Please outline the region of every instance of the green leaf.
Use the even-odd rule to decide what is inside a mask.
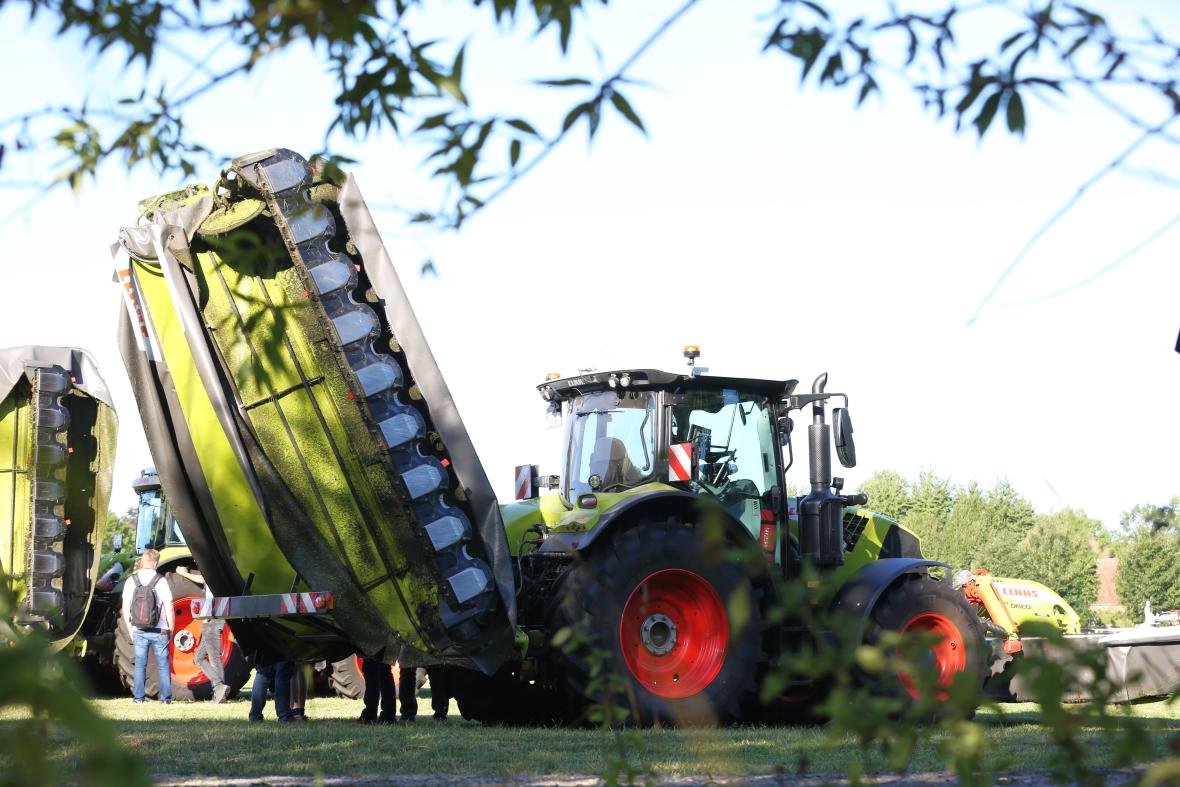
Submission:
[[[858,108],[863,103],[871,92],[878,90],[878,85],[872,77],[866,75],[858,95],[857,104]]]
[[[592,105],[591,102],[584,102],[574,107],[566,116],[562,125],[562,131],[564,132],[574,125],[580,117],[590,111]]]
[[[592,84],[589,80],[582,78],[566,78],[562,79],[538,80],[534,83],[542,86],[557,87],[584,86],[588,86]]]
[[[527,134],[538,137],[540,136],[533,126],[524,120],[516,118],[505,121],[509,126]]]
[[[1010,132],[1023,135],[1025,128],[1025,117],[1022,98],[1019,93],[1014,90],[1012,90],[1007,103],[1007,125]]]
[[[612,103],[616,109],[621,114],[644,134],[646,135],[646,129],[641,119],[623,95],[617,91],[612,91],[610,98]]]
[[[512,168],[515,168],[519,159],[521,152],[521,143],[519,139],[513,139],[510,144],[509,152],[510,164]]]
[[[973,122],[976,127],[981,138],[989,127],[998,109],[1000,100],[1003,93],[1003,89],[996,89],[985,101],[979,113]]]
[[[1004,52],[1022,38],[1024,37],[1026,31],[1021,31],[1006,39],[1001,43],[1000,52]]]

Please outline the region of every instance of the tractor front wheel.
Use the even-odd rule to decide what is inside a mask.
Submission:
[[[581,701],[581,711],[594,704],[625,709],[631,723],[718,724],[737,717],[746,699],[755,691],[761,652],[762,627],[757,595],[745,571],[736,563],[709,556],[717,551],[706,549],[696,528],[674,519],[666,521],[645,521],[591,550],[566,578],[552,631],[568,630],[566,644],[554,650],[563,682]]]
[[[987,670],[989,650],[986,645],[981,621],[970,605],[946,583],[924,576],[906,576],[889,588],[878,602],[872,613],[875,629],[869,644],[878,640],[884,631],[894,631],[906,635],[924,635],[929,641],[928,647],[919,654],[911,671],[899,670],[885,681],[886,688],[910,703],[932,693],[937,703],[946,703],[953,682],[960,673],[970,675],[977,689],[982,687]]]

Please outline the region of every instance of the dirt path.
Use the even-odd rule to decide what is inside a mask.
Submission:
[[[597,787],[604,783],[600,777],[571,775],[503,777],[428,775],[408,775],[384,778],[366,777],[271,777],[203,779],[195,777],[165,776],[157,778],[156,784],[166,787],[282,787],[417,787]],[[796,776],[784,773],[758,776],[716,777],[698,776],[664,777],[645,782],[656,787],[784,787],[819,787],[849,784],[843,774]],[[862,783],[892,787],[927,787],[931,785],[958,784],[955,775],[948,773],[926,773],[920,774],[871,776],[863,778]],[[1056,784],[1047,770],[1003,774],[996,783],[1010,787],[1048,787]],[[1102,771],[1107,787],[1122,787],[1137,784],[1142,774],[1135,769]],[[636,784],[646,784],[641,779]]]

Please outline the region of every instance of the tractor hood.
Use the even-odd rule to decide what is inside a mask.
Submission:
[[[92,357],[83,350],[63,347],[24,346],[0,350],[0,572],[16,593],[16,624],[46,631],[56,649],[64,647],[81,628],[95,585],[110,492],[118,423],[108,390]]]
[[[334,630],[296,632],[273,621],[257,627],[264,645],[283,654],[345,639],[366,654],[413,663],[452,663],[492,671],[511,655],[515,620],[512,568],[496,499],[357,186],[350,177],[327,176],[290,151],[272,150],[236,159],[213,191],[197,187],[147,201],[140,225],[123,229],[114,253],[127,300],[121,343],[161,481],[200,566],[218,595],[328,589],[335,595]]]

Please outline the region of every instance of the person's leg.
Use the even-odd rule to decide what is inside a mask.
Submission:
[[[262,721],[268,691],[274,679],[275,664],[271,664],[256,668],[251,695],[251,706],[249,716],[250,721]]]
[[[132,637],[134,656],[134,670],[133,699],[137,702],[143,702],[145,693],[146,664],[149,642],[144,631],[137,629],[132,629]]]
[[[381,708],[380,720],[385,723],[392,723],[396,720],[397,712],[396,707],[397,695],[391,665],[381,662],[379,673],[380,698]]]
[[[417,712],[416,681],[416,670],[412,667],[400,666],[399,671],[398,691],[402,721],[413,721],[416,717]]]
[[[301,719],[306,719],[305,710],[307,695],[307,672],[310,666],[293,661],[291,678],[289,703],[291,710],[291,717]]]
[[[361,665],[361,670],[365,683],[365,689],[363,699],[364,706],[359,721],[363,723],[371,723],[376,722],[381,689],[380,678],[378,672],[381,662],[375,659],[363,658]]]
[[[159,700],[164,703],[171,703],[170,634],[166,632],[159,632],[152,635],[152,643],[157,665],[160,689]]]
[[[281,661],[275,666],[274,681],[274,692],[275,710],[279,721],[289,721],[292,715],[290,700],[291,680],[295,663],[288,661]]]
[[[221,620],[209,620],[202,624],[201,640],[198,652],[204,654],[207,664],[202,664],[201,669],[209,679],[215,691],[225,684],[222,657],[221,642],[226,623]]]
[[[434,719],[446,719],[449,711],[450,697],[446,668],[440,665],[427,668],[428,678],[431,689],[431,703]]]

